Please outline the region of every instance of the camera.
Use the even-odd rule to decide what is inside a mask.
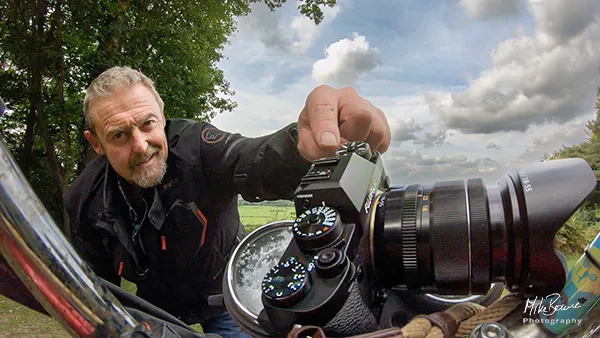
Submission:
[[[414,294],[462,295],[485,294],[493,283],[501,283],[510,291],[528,297],[559,292],[565,284],[567,267],[564,256],[554,249],[554,236],[559,229],[592,193],[596,185],[596,177],[583,159],[564,159],[535,164],[512,170],[494,184],[486,186],[479,178],[421,184],[391,186],[380,154],[371,150],[366,142],[350,142],[340,147],[333,156],[314,161],[294,193],[296,220],[265,225],[251,234],[236,248],[227,267],[224,289],[225,304],[236,321],[247,331],[258,336],[285,336],[296,324],[322,326],[330,335],[347,336],[374,331],[378,325],[374,310],[383,303],[382,292],[390,288],[399,288]]]

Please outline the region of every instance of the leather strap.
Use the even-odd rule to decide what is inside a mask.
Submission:
[[[449,313],[445,312],[438,312],[427,315],[419,315],[414,318],[423,318],[427,319],[435,326],[439,328],[442,332],[445,338],[450,338],[454,336],[458,330],[458,324],[454,318]]]
[[[373,332],[354,336],[350,338],[392,338],[390,337],[397,338],[404,338],[400,328],[396,327],[386,329]]]

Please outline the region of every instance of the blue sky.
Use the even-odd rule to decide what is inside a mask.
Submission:
[[[392,145],[383,158],[393,184],[422,183],[461,178],[480,177],[490,184],[506,173],[509,167],[540,161],[544,153],[583,141],[585,137],[585,122],[594,118],[594,93],[600,82],[600,1],[594,0],[452,0],[407,1],[403,0],[339,0],[335,8],[325,8],[325,20],[318,27],[298,13],[295,1],[290,0],[283,8],[271,13],[263,4],[254,4],[251,15],[239,19],[239,31],[224,52],[225,58],[219,64],[236,95],[232,98],[240,105],[234,111],[218,115],[212,122],[220,128],[248,136],[258,136],[276,130],[297,119],[307,94],[317,85],[351,86],[385,112],[392,129]]]

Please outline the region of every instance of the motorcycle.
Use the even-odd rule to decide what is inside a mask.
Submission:
[[[380,153],[372,152],[365,142],[352,142],[342,146],[333,156],[315,161],[300,183],[293,197],[297,218],[264,225],[247,235],[233,251],[223,281],[222,302],[242,329],[254,337],[547,337],[590,337],[600,335],[600,282],[600,233],[569,272],[564,255],[554,249],[553,240],[556,232],[595,190],[596,176],[582,159],[568,159],[536,164],[513,170],[495,185],[485,186],[480,179],[397,186],[391,186]],[[102,279],[85,263],[58,229],[22,174],[4,143],[0,140],[0,255],[0,293],[28,307],[53,317],[73,337],[218,337],[213,334],[201,334],[170,314]]]

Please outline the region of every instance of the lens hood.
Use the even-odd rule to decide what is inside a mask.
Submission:
[[[572,158],[538,163],[517,169],[511,170],[505,179],[511,188],[511,194],[517,194],[511,201],[519,201],[512,204],[512,209],[515,233],[515,279],[514,284],[525,286],[524,293],[529,296],[536,295],[544,296],[561,290],[565,282],[567,268],[564,264],[564,260],[560,257],[561,253],[555,250],[554,239],[557,232],[569,219],[572,215],[593,192],[597,183],[597,179],[587,162],[579,158]],[[522,264],[518,266],[520,256]]]

